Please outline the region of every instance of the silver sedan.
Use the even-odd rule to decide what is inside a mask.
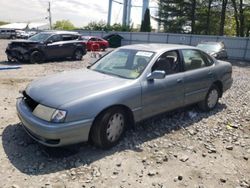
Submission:
[[[216,107],[218,100],[226,90],[230,88],[232,84],[232,67],[230,63],[216,60],[197,48],[188,46],[167,44],[138,44],[119,48],[101,58],[94,64],[87,69],[67,72],[45,77],[37,80],[28,85],[23,93],[23,97],[17,100],[17,111],[24,128],[31,137],[43,144],[49,146],[60,146],[92,140],[94,144],[102,148],[109,148],[115,145],[121,138],[126,128],[146,118],[184,106],[196,103],[204,111],[209,111]]]

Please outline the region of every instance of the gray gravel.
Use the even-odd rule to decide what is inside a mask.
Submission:
[[[34,79],[48,74],[86,67],[91,59],[88,53],[81,61],[48,62],[40,65],[36,64],[20,64],[21,69],[0,71],[0,156],[0,187],[84,187],[88,188],[111,187],[123,188],[132,187],[152,187],[156,188],[177,187],[239,187],[250,188],[250,182],[250,62],[232,61],[234,82],[232,88],[226,92],[215,110],[208,113],[202,113],[194,106],[161,115],[139,123],[135,129],[126,132],[124,139],[115,147],[107,151],[98,149],[88,144],[79,144],[63,148],[47,148],[33,141],[24,131],[16,114],[15,102],[19,89],[24,89],[27,84]],[[4,51],[8,41],[0,39],[0,65],[8,65]]]

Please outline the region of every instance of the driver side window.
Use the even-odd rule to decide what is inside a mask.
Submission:
[[[52,36],[47,40],[51,42],[52,42],[52,43],[61,41],[61,36],[59,35],[54,35]]]
[[[170,51],[166,52],[159,57],[156,61],[154,65],[152,67],[152,72],[156,70],[165,71],[166,75],[172,74],[176,73],[180,71],[180,61],[179,54],[177,50],[173,50],[175,51]]]

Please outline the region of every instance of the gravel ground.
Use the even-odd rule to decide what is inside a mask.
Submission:
[[[79,144],[62,148],[47,148],[33,141],[24,131],[16,114],[15,103],[19,90],[24,89],[27,84],[34,79],[42,76],[62,71],[82,68],[86,66],[90,60],[88,53],[81,61],[52,62],[41,64],[20,64],[21,69],[0,71],[0,160],[0,187],[26,188],[31,187],[71,187],[100,188],[112,187],[116,188],[139,187],[145,188],[190,187],[194,188],[237,187],[250,188],[250,182],[250,63],[233,61],[233,74],[234,82],[232,88],[225,93],[218,106],[214,111],[207,113],[202,113],[193,106],[184,109],[158,116],[138,124],[134,130],[129,130],[119,145],[107,151],[98,149],[88,144]],[[8,65],[4,51],[8,41],[0,39],[0,65]]]

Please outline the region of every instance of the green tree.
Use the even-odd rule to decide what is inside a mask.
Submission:
[[[144,18],[141,23],[141,27],[140,31],[143,32],[151,32],[151,28],[150,15],[150,10],[147,8],[144,15]]]
[[[98,22],[93,21],[87,24],[88,25],[84,27],[84,29],[89,30],[100,31],[105,30],[109,30],[109,26],[107,26],[106,22],[105,22],[102,20]]]
[[[3,25],[9,24],[9,22],[1,21],[0,22],[0,26]]]
[[[63,20],[59,21],[56,21],[56,22],[53,26],[54,29],[59,30],[74,30],[75,28],[75,26],[68,20]]]
[[[88,23],[83,29],[87,30],[100,31],[132,31],[132,27],[128,26],[122,26],[121,24],[117,23],[116,23],[111,26],[109,26],[105,23],[107,22],[102,21],[96,22],[95,21]]]

